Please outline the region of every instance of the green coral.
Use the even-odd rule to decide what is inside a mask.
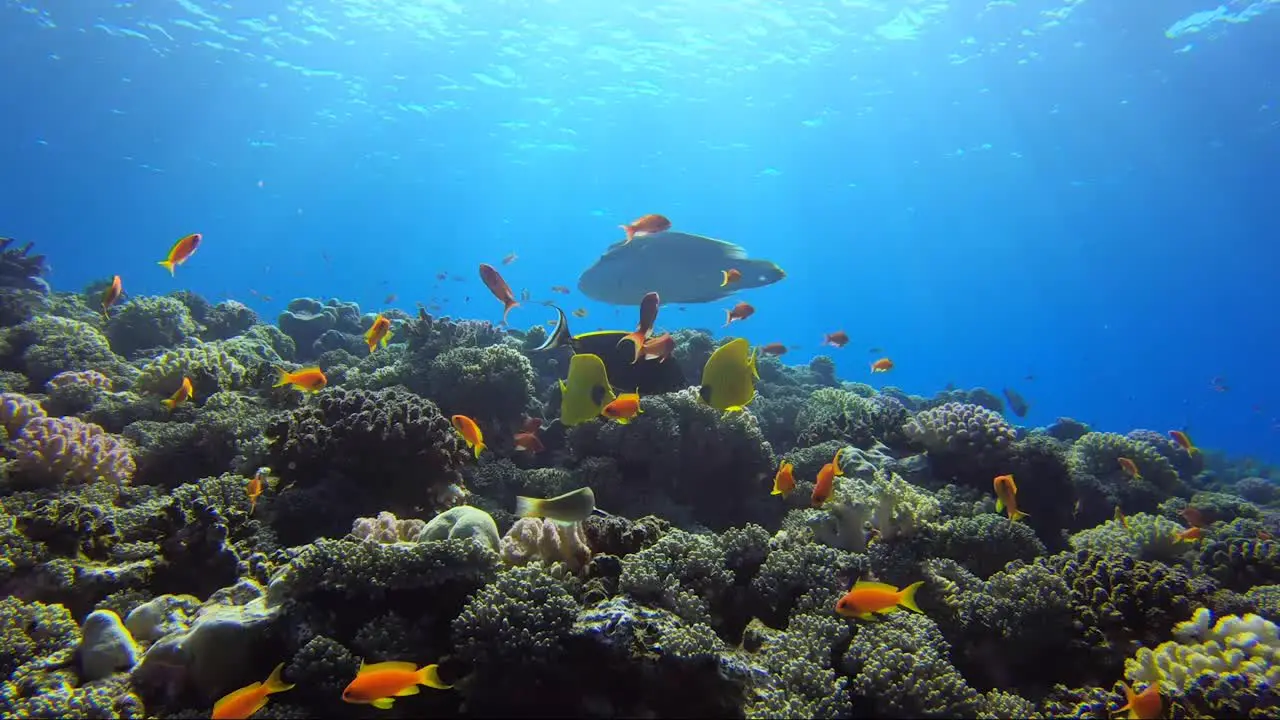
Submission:
[[[563,642],[574,625],[580,607],[562,583],[536,566],[509,568],[499,573],[495,581],[475,594],[452,624],[455,648],[460,658],[474,666],[481,678],[516,667],[535,673],[539,672],[539,667],[554,663],[566,652]]]
[[[138,391],[164,397],[171,395],[181,384],[184,377],[190,378],[194,391],[194,398],[197,402],[218,391],[244,389],[247,385],[248,376],[244,366],[218,345],[207,343],[192,347],[183,347],[172,350],[145,363],[135,383],[135,387]]]
[[[1233,539],[1206,543],[1200,554],[1198,565],[1207,574],[1215,579],[1222,587],[1239,592],[1243,592],[1255,586],[1280,583],[1280,542],[1273,540],[1243,539]]]
[[[696,622],[711,617],[711,608],[720,602],[734,582],[733,575],[727,570],[725,550],[715,536],[694,534],[674,529],[651,546],[624,558],[620,589],[640,601],[669,610],[688,622]]]
[[[114,378],[125,371],[123,361],[113,353],[107,340],[97,328],[84,322],[55,316],[38,316],[11,331],[16,337],[10,337],[10,343],[26,347],[22,352],[22,362],[27,376],[34,386],[41,387],[51,378],[60,372],[94,370]]]
[[[1173,465],[1149,443],[1113,433],[1091,432],[1081,437],[1072,446],[1067,463],[1074,470],[1087,472],[1117,490],[1117,495],[1125,507],[1133,510],[1150,508],[1148,499],[1171,494],[1186,495],[1187,491]],[[1132,478],[1124,471],[1119,462],[1119,458],[1128,458],[1137,468],[1142,480]]]
[[[112,311],[106,329],[106,335],[113,351],[122,356],[132,358],[143,351],[160,348],[177,346],[196,335],[198,329],[186,305],[174,298],[162,296],[140,296],[130,300]]]
[[[796,614],[783,632],[762,631],[765,637],[760,655],[773,680],[773,687],[758,689],[747,713],[748,718],[830,718],[850,716],[849,680],[838,673],[832,660],[841,656],[852,635],[849,624],[832,614]]]
[[[881,621],[857,623],[855,636],[842,660],[842,669],[850,678],[850,690],[854,698],[854,716],[907,717],[970,717],[976,715],[981,704],[979,695],[949,662],[950,646],[932,620],[923,615],[907,611],[899,611],[885,616]]]
[[[516,349],[503,344],[483,348],[471,347],[457,347],[442,353],[432,361],[427,375],[433,398],[447,415],[464,414],[483,419],[493,418],[511,422],[520,419],[534,394],[535,375],[529,360]]]
[[[1008,563],[1015,560],[1029,561],[1045,553],[1046,549],[1029,527],[1024,523],[1011,521],[1006,517],[992,513],[986,513],[970,517],[962,517],[949,520],[938,528],[933,541],[936,556],[954,559],[979,577],[986,578],[1000,570]]]
[[[1168,562],[1177,560],[1196,547],[1194,542],[1179,541],[1178,536],[1185,528],[1166,518],[1145,513],[1139,513],[1127,517],[1125,522],[1110,520],[1098,526],[1070,535],[1069,542],[1074,550],[1087,550],[1103,554],[1114,553],[1126,554],[1137,559],[1155,560]]]
[[[836,388],[819,388],[810,395],[796,417],[795,424],[798,434],[798,445],[809,446],[832,440],[837,440],[865,449],[898,428],[906,418],[905,408],[899,416],[892,413],[887,404],[881,404],[849,390]]]

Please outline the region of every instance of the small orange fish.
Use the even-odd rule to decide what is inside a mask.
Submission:
[[[267,703],[269,695],[286,691],[295,688],[294,684],[285,683],[281,677],[284,663],[280,663],[273,670],[265,682],[255,682],[225,695],[214,704],[210,717],[214,720],[246,720],[264,707]]]
[[[179,388],[168,398],[161,401],[161,404],[168,409],[172,410],[192,397],[193,393],[193,388],[190,379],[184,376]]]
[[[895,611],[900,607],[905,607],[918,613],[922,613],[915,600],[915,594],[925,582],[917,581],[900,590],[891,585],[877,582],[858,580],[850,590],[838,600],[835,607],[836,613],[843,617],[863,619],[872,619],[874,613],[884,614]]]
[[[667,218],[659,214],[647,214],[628,224],[618,226],[626,232],[625,244],[632,242],[635,236],[661,232],[671,229],[672,224]]]
[[[584,308],[578,308],[571,312],[576,317],[580,318],[584,318],[588,316],[588,311]]]
[[[490,265],[482,263],[479,267],[480,275],[484,283],[495,297],[503,303],[504,309],[502,324],[506,324],[508,315],[511,309],[519,305],[511,289],[498,271]]]
[[[104,319],[109,319],[108,309],[116,303],[123,293],[122,286],[122,281],[120,275],[114,275],[110,284],[104,291],[101,301],[103,315]]]
[[[742,277],[742,273],[736,269],[730,269],[728,270],[722,271],[723,277],[721,287],[725,287],[740,280]]]
[[[637,363],[642,357],[644,344],[651,333],[659,311],[660,300],[658,292],[648,292],[643,297],[640,305],[639,322],[634,332],[629,333],[618,341],[618,346],[629,339],[634,344],[634,355],[633,364]]]
[[[526,417],[521,426],[522,431],[528,433],[538,433],[542,428],[543,419],[539,417]]]
[[[1128,720],[1158,720],[1163,715],[1163,701],[1159,691],[1158,685],[1152,684],[1140,693],[1136,693],[1128,684],[1122,681],[1126,699],[1125,705],[1117,709],[1116,713],[1128,711]]]
[[[473,449],[475,457],[478,459],[485,448],[483,434],[477,423],[469,417],[464,415],[452,415],[451,420],[453,427],[457,430],[468,446]]]
[[[625,393],[617,396],[614,400],[604,407],[601,414],[615,420],[621,424],[628,424],[638,414],[643,412],[640,406],[640,397],[638,393]]]
[[[890,358],[884,357],[875,361],[870,364],[870,369],[872,373],[888,372],[894,368],[894,363]]]
[[[845,331],[841,330],[835,332],[826,334],[823,344],[833,346],[839,348],[843,348],[849,341],[849,337]]]
[[[665,333],[662,335],[651,338],[644,343],[644,359],[651,360],[657,359],[660,363],[673,356],[676,347],[676,343],[672,335]]]
[[[773,487],[771,494],[787,496],[795,489],[794,470],[792,463],[783,461],[775,475]]]
[[[995,477],[993,482],[995,493],[997,497],[996,507],[997,513],[1007,509],[1008,518],[1013,522],[1029,516],[1018,509],[1016,500],[1017,490],[1013,475],[1008,474]]]
[[[783,343],[770,343],[759,347],[759,351],[763,354],[775,356],[780,356],[785,354],[789,350]]]
[[[378,346],[386,347],[393,334],[390,329],[392,323],[384,316],[379,313],[374,320],[371,326],[364,335],[364,339],[369,348],[369,352],[373,353]]]
[[[166,258],[158,263],[169,271],[173,276],[176,266],[184,263],[195,252],[202,240],[202,234],[194,233],[181,238],[173,245]]]
[[[414,663],[393,661],[367,665],[362,662],[356,676],[343,691],[342,698],[344,702],[356,704],[369,704],[379,709],[391,709],[395,697],[418,694],[418,684],[437,689],[448,689],[452,687],[440,678],[437,664],[427,665],[419,669]]]
[[[814,489],[811,496],[811,507],[819,507],[827,501],[832,496],[834,489],[834,478],[844,476],[839,463],[843,448],[839,448],[836,453],[831,463],[824,464],[818,473]]]
[[[501,261],[503,265],[509,265],[517,260],[518,256],[515,252],[511,252],[511,253],[504,257]]]
[[[1192,506],[1188,506],[1182,510],[1180,514],[1188,523],[1192,527],[1204,527],[1208,525],[1205,517],[1202,511]]]
[[[296,389],[304,392],[313,393],[320,391],[327,385],[327,378],[319,367],[309,367],[293,372],[277,367],[278,379],[273,387],[291,386]]]
[[[520,432],[515,434],[513,438],[516,451],[525,451],[535,453],[540,453],[545,449],[542,443],[536,434],[532,432]]]
[[[1122,512],[1121,508],[1117,505],[1114,511],[1114,520],[1121,525],[1124,529],[1129,530],[1131,529],[1126,515]]]
[[[1133,480],[1138,481],[1142,480],[1143,478],[1136,465],[1130,458],[1124,457],[1119,457],[1117,461],[1122,470]]]
[[[1169,433],[1170,437],[1182,448],[1190,454],[1196,454],[1199,450],[1192,443],[1188,436],[1185,432],[1177,430],[1171,430]]]
[[[1192,527],[1178,533],[1177,536],[1176,542],[1193,542],[1202,539],[1203,535],[1203,529],[1199,527]]]
[[[256,502],[263,492],[267,482],[267,476],[268,472],[266,468],[260,468],[248,482],[246,486],[246,493],[250,502],[249,514],[252,515],[256,507]]]
[[[571,293],[570,289],[565,286],[557,285],[550,288],[552,292],[567,295]]]
[[[727,318],[724,327],[728,327],[733,322],[737,320],[744,320],[751,316],[755,311],[754,307],[744,301],[736,304],[733,308],[726,310]]]

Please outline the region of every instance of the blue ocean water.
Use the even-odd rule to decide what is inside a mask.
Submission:
[[[434,0],[40,2],[1,0],[0,234],[33,241],[52,260],[54,288],[68,291],[116,273],[136,295],[183,289],[244,301],[270,319],[294,296],[341,297],[370,308],[440,303],[448,315],[499,320],[502,308],[479,283],[475,266],[518,254],[503,270],[513,288],[547,299],[551,285],[575,286],[577,275],[621,235],[617,225],[653,211],[669,216],[677,229],[731,240],[787,269],[784,282],[742,294],[758,311],[748,321],[721,329],[728,302],[663,310],[659,327],[693,326],[796,346],[787,362],[831,353],[841,377],[928,395],[948,385],[1016,388],[1032,405],[1025,423],[1046,424],[1065,414],[1107,430],[1186,428],[1199,445],[1276,461],[1280,422],[1276,195],[1280,173],[1280,1],[1024,2],[851,1],[477,2]],[[574,329],[630,326],[636,311],[592,302],[575,292],[561,303],[590,312]],[[178,236],[204,233],[199,253],[172,278],[155,264]],[[510,315],[517,327],[550,320],[550,310],[530,302]],[[823,334],[842,329],[853,339],[843,350],[821,349]],[[869,374],[874,346],[897,363],[889,374]]]

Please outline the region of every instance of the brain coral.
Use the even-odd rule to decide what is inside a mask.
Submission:
[[[12,443],[10,451],[15,457],[15,468],[19,477],[29,482],[41,484],[57,483],[80,484],[102,481],[124,485],[131,479],[136,467],[125,442],[105,432],[100,426],[83,422],[75,418],[33,418],[25,424]]]
[[[137,297],[125,303],[113,312],[107,324],[106,334],[114,351],[123,356],[131,358],[146,350],[179,345],[196,334],[197,328],[186,305],[173,297]]]
[[[931,463],[943,466],[934,469],[941,476],[956,476],[970,483],[989,487],[993,474],[1006,459],[1016,438],[1014,430],[999,413],[974,404],[950,402],[918,413],[903,425],[903,430],[910,439],[923,445],[928,452]]]
[[[94,327],[84,322],[56,316],[38,316],[18,327],[20,338],[27,343],[22,357],[27,376],[35,386],[41,386],[55,375],[64,371],[83,370],[97,370],[111,376],[122,369],[122,361],[111,350],[107,339]]]

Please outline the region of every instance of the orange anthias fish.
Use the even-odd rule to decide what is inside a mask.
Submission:
[[[665,333],[662,335],[651,338],[644,343],[644,358],[647,360],[657,359],[660,363],[673,356],[676,347],[676,343],[672,335]]]
[[[721,287],[725,287],[740,280],[742,277],[742,273],[736,269],[730,269],[728,270],[722,271],[723,277]]]
[[[464,415],[452,415],[451,420],[453,427],[457,430],[469,447],[473,449],[475,457],[478,459],[485,448],[483,434],[477,423],[469,417]]]
[[[1154,684],[1150,685],[1140,693],[1135,693],[1128,683],[1121,682],[1124,689],[1126,701],[1125,705],[1119,708],[1115,712],[1121,712],[1128,711],[1128,720],[1158,720],[1163,714],[1163,702],[1158,686]]]
[[[783,461],[781,464],[775,476],[771,495],[789,495],[795,488],[795,482],[793,472],[794,468],[792,463]]]
[[[1124,457],[1119,457],[1117,460],[1118,464],[1125,473],[1132,479],[1136,481],[1142,480],[1143,478],[1136,465],[1130,458]]]
[[[1127,517],[1118,505],[1115,508],[1113,517],[1115,521],[1121,525],[1124,529],[1129,530],[1130,526]]]
[[[509,265],[518,259],[518,255],[514,252],[512,252],[504,257],[501,261],[503,265]]]
[[[727,318],[724,327],[728,327],[733,322],[737,320],[744,320],[751,316],[755,311],[754,307],[744,301],[736,304],[733,308],[726,310]]]
[[[1192,443],[1188,436],[1185,432],[1177,430],[1169,431],[1170,437],[1182,448],[1190,454],[1196,454],[1199,450]]]
[[[369,352],[373,353],[380,343],[384,348],[394,334],[391,331],[391,321],[384,316],[379,314],[374,320],[371,326],[364,335],[364,339],[369,348]]]
[[[530,433],[538,433],[542,428],[543,419],[540,417],[535,417],[529,416],[523,421],[521,427],[523,432]]]
[[[104,319],[109,319],[108,309],[116,303],[123,293],[122,286],[122,281],[120,275],[114,275],[110,284],[104,291],[101,302]]]
[[[256,507],[256,503],[259,497],[263,494],[267,481],[268,470],[264,467],[259,469],[246,485],[246,493],[250,502],[249,514],[252,515]]]
[[[320,392],[327,384],[327,378],[319,367],[309,367],[293,372],[277,367],[278,379],[273,387],[291,386],[300,391],[311,393]]]
[[[269,695],[290,690],[296,686],[283,682],[281,675],[285,663],[280,663],[273,670],[265,682],[256,682],[225,695],[214,704],[210,717],[214,720],[245,720],[261,710],[267,703]]]
[[[638,393],[625,393],[617,396],[614,400],[604,407],[601,414],[615,420],[621,424],[628,424],[638,414],[643,412],[640,406],[640,397]]]
[[[888,372],[894,368],[894,362],[889,358],[885,357],[875,361],[870,364],[870,369],[872,373]]]
[[[626,232],[624,244],[632,242],[635,236],[661,232],[671,229],[672,224],[670,220],[659,214],[647,214],[628,224],[618,226]]]
[[[837,601],[835,609],[839,616],[862,619],[872,619],[874,613],[884,614],[895,611],[900,607],[905,607],[915,612],[922,613],[915,600],[915,594],[925,581],[917,581],[900,590],[891,585],[883,583],[858,580],[852,589]]]
[[[1182,510],[1180,514],[1188,523],[1192,527],[1206,527],[1208,523],[1202,511],[1192,506],[1188,506]]]
[[[508,315],[511,309],[519,305],[511,289],[498,271],[490,265],[482,263],[479,267],[481,278],[492,294],[504,304],[504,310],[502,323],[506,324]]]
[[[193,388],[190,379],[184,376],[180,387],[168,398],[160,402],[167,409],[172,410],[180,404],[185,402],[191,398],[193,394]]]
[[[826,334],[823,344],[833,346],[839,348],[843,348],[849,341],[849,337],[845,331],[842,330]]]
[[[659,312],[660,299],[657,292],[648,292],[643,296],[640,306],[639,322],[635,331],[627,334],[619,340],[618,345],[630,339],[634,346],[634,355],[633,364],[639,361],[643,353],[644,345],[652,330]]]
[[[1203,529],[1200,527],[1192,527],[1178,533],[1177,536],[1176,542],[1193,542],[1202,539],[1203,535]]]
[[[517,432],[513,437],[513,441],[515,450],[534,453],[534,454],[542,452],[545,448],[535,432]]]
[[[194,233],[181,238],[173,245],[166,258],[158,263],[169,271],[173,276],[176,266],[184,263],[195,252],[202,240],[202,234]]]
[[[783,343],[770,343],[759,347],[759,349],[762,354],[777,356],[783,355],[789,350]]]
[[[844,476],[839,463],[843,448],[839,448],[831,463],[824,464],[819,471],[811,499],[811,507],[819,507],[831,497],[834,489],[834,478]]]
[[[1018,510],[1016,498],[1017,488],[1012,474],[996,476],[993,481],[995,493],[997,497],[996,508],[997,512],[1006,510],[1010,521],[1017,521],[1029,515]]]
[[[437,664],[427,665],[419,669],[414,663],[389,661],[370,665],[361,664],[355,679],[343,690],[342,697],[344,702],[356,704],[369,704],[379,709],[390,709],[394,702],[394,698],[419,694],[418,685],[444,690],[452,687],[440,678]]]

